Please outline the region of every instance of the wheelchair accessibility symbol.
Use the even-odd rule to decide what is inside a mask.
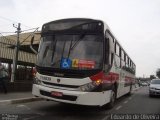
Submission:
[[[61,68],[70,68],[71,67],[71,63],[72,63],[70,59],[66,58],[63,58],[61,62]]]

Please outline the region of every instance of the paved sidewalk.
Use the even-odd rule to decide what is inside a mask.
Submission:
[[[42,98],[38,98],[33,96],[31,92],[10,92],[12,93],[3,94],[5,93],[0,93],[0,105],[5,104],[10,104],[19,103],[26,102],[30,102],[38,100],[42,100]]]
[[[3,100],[17,99],[22,98],[34,97],[31,92],[11,92],[10,94],[10,92],[6,94],[2,93],[0,93],[0,101]]]

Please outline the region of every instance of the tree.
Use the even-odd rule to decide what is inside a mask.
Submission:
[[[150,78],[151,80],[157,78],[153,75],[150,75]]]
[[[158,70],[157,68],[156,75],[159,79],[160,77],[160,67]]]

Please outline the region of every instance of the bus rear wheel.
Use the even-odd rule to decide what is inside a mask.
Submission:
[[[129,92],[128,91],[127,95],[130,96],[132,92],[132,84],[131,84]]]

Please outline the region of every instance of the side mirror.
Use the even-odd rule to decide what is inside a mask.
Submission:
[[[34,38],[34,34],[31,39],[30,49],[36,54],[38,53],[33,47]]]

